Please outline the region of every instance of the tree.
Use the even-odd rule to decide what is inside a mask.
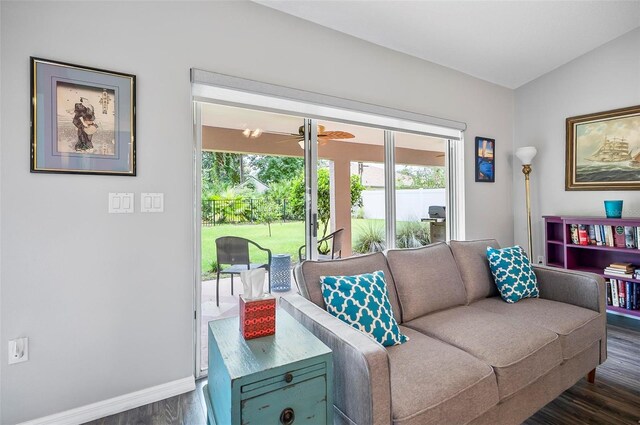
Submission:
[[[404,189],[419,188],[428,189],[441,188],[445,188],[445,171],[443,167],[428,167],[406,166],[396,172],[402,177],[397,179],[397,188],[406,188]]]
[[[331,207],[330,184],[330,173],[328,168],[323,168],[318,170],[317,176],[318,188],[317,204],[318,214],[318,221],[322,228],[322,237],[326,236],[330,219]],[[304,217],[305,209],[305,190],[304,173],[302,173],[292,182],[291,193],[289,200],[293,214],[297,217]],[[350,200],[351,208],[362,206],[362,192],[365,187],[361,184],[357,175],[352,175],[350,179]]]
[[[227,189],[240,183],[240,161],[241,155],[237,154],[218,152],[202,151],[202,194],[220,193]]]
[[[252,155],[248,157],[248,163],[252,170],[256,171],[256,177],[261,181],[266,184],[291,180],[298,176],[304,167],[304,162],[303,158],[275,156]]]
[[[276,221],[281,218],[282,210],[281,212],[281,207],[279,204],[269,197],[264,197],[261,206],[257,212],[257,217],[258,221],[262,223],[267,224],[270,238],[272,236],[271,227],[271,223]]]

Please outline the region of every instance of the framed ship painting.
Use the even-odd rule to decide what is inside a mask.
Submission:
[[[136,76],[118,72],[108,71],[31,57],[31,172],[94,174],[136,176],[135,101]]]
[[[640,106],[634,106],[615,110],[567,118],[566,123],[566,190],[640,190]]]
[[[496,140],[482,137],[475,137],[475,182],[487,182],[491,183],[495,182],[495,160],[494,156],[495,150],[495,141]]]

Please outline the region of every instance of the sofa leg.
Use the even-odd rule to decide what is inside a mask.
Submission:
[[[595,382],[596,370],[597,369],[592,369],[587,375],[587,380],[588,382],[593,384]]]

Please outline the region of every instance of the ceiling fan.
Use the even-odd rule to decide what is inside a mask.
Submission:
[[[326,131],[325,126],[321,125],[317,125],[317,134],[318,142],[323,142],[325,143],[330,140],[341,140],[354,138],[355,136],[351,133],[344,131]],[[304,126],[300,126],[298,130],[298,134],[290,134],[291,137],[276,143],[290,142],[288,141],[295,141],[299,142],[304,140]]]

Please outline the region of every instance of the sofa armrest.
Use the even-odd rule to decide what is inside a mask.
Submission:
[[[292,295],[280,298],[280,306],[295,318],[333,351],[334,373],[334,405],[355,424],[390,424],[392,419],[389,362],[387,353],[383,346],[330,314],[300,295]]]
[[[606,303],[606,285],[603,277],[593,273],[581,272],[545,266],[534,265],[534,269],[538,282],[541,298],[571,304],[601,313],[602,337],[600,341],[600,363],[604,362],[607,357]]]
[[[568,270],[545,266],[534,265],[534,269],[538,282],[541,298],[567,303],[605,314],[606,312],[606,288],[605,281],[601,276],[591,273]]]

